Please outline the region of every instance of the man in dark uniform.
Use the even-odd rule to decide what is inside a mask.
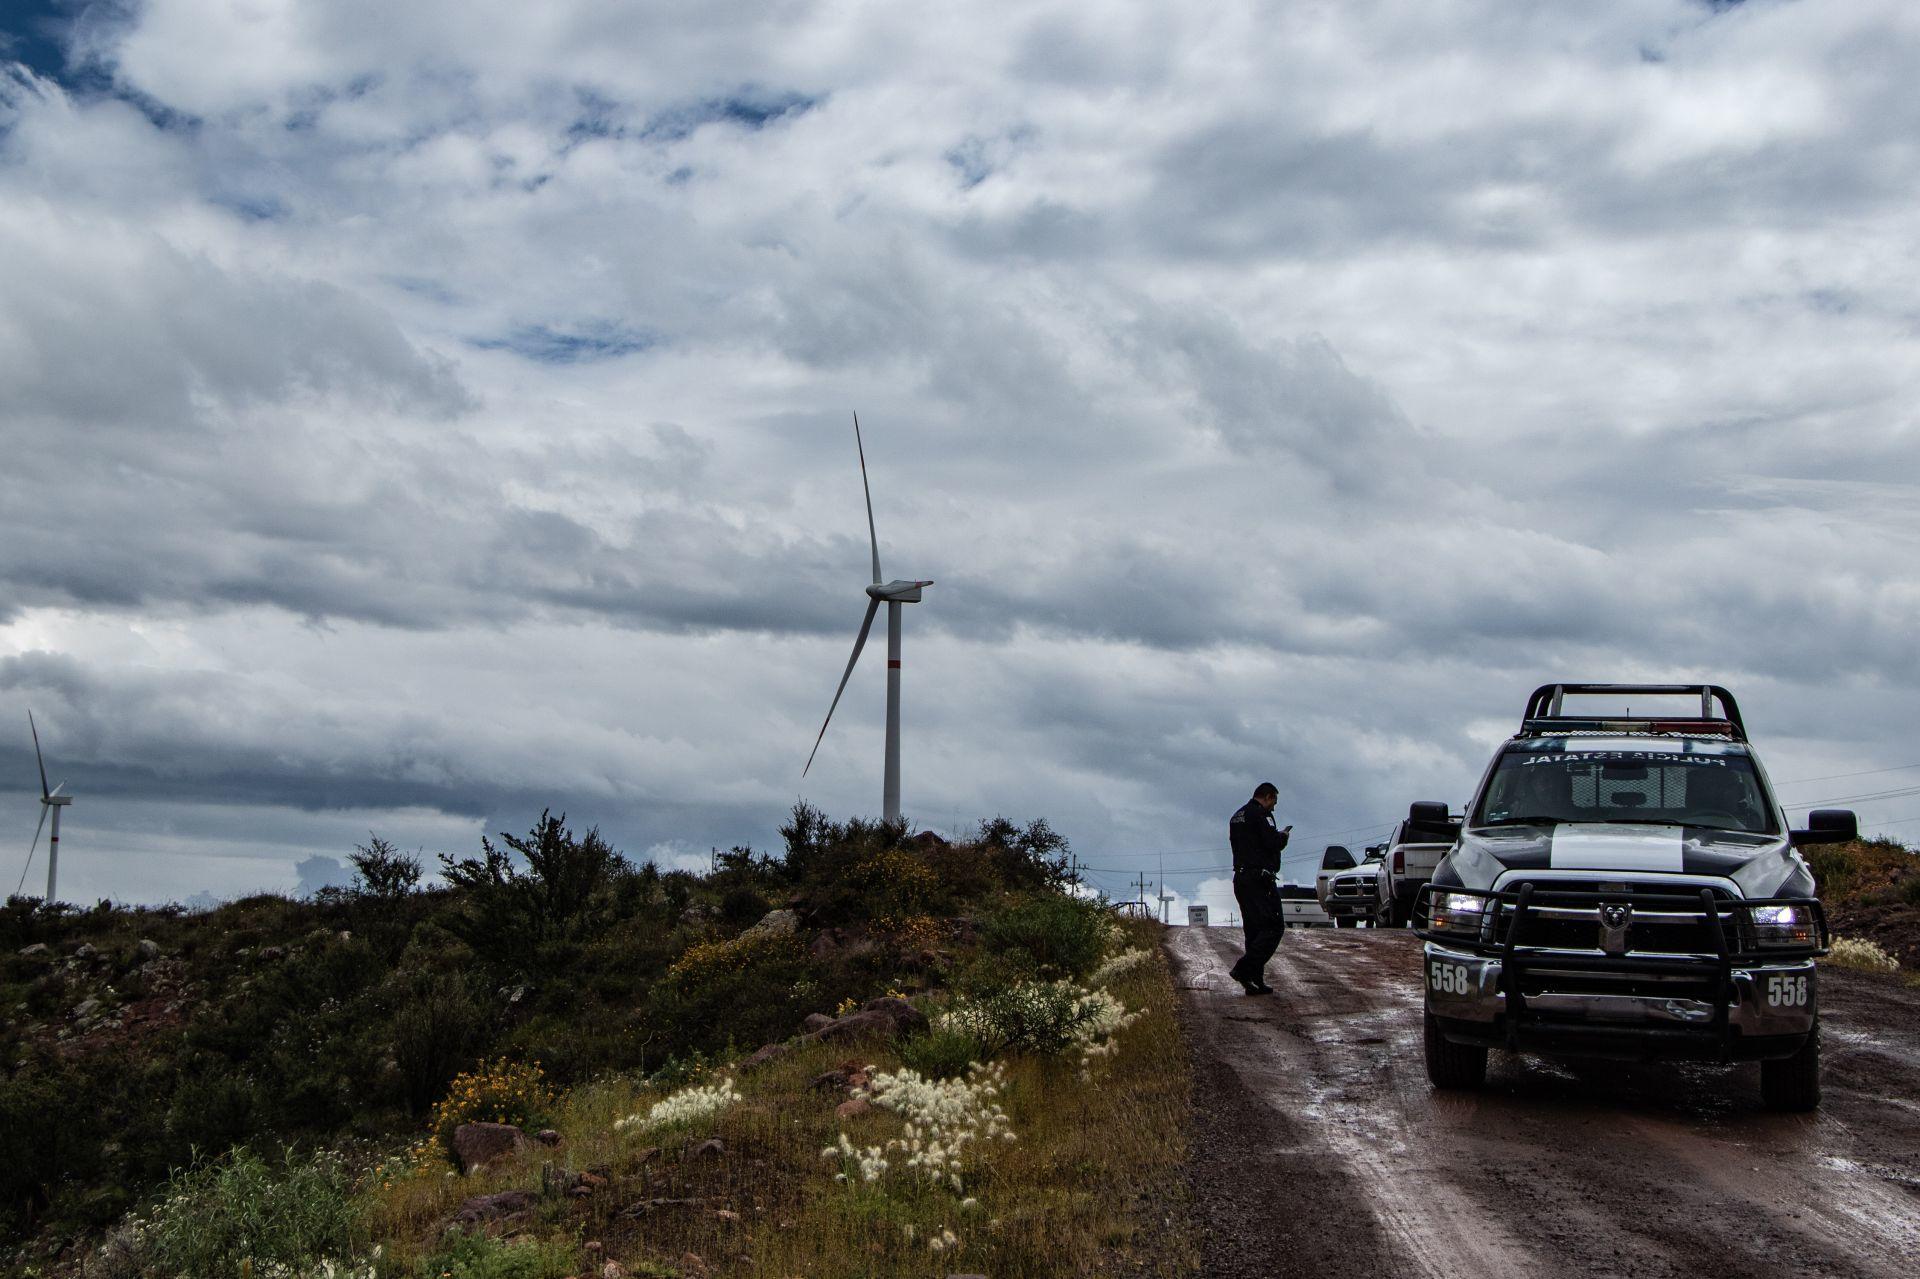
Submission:
[[[1244,921],[1245,953],[1229,972],[1249,995],[1272,993],[1272,988],[1263,981],[1264,968],[1279,945],[1284,928],[1282,901],[1275,881],[1281,867],[1281,854],[1288,842],[1291,826],[1276,830],[1273,814],[1277,801],[1277,786],[1265,781],[1256,788],[1250,801],[1231,816],[1230,823],[1234,892]]]

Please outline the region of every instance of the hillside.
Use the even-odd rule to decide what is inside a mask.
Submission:
[[[512,1275],[548,1279],[579,1273],[788,1273],[921,1273],[938,1252],[993,1263],[993,1274],[1177,1272],[1182,1242],[1137,1206],[1176,1200],[1185,1084],[1165,967],[1146,924],[1122,925],[1068,893],[1063,841],[1043,823],[986,822],[964,843],[859,821],[836,823],[801,805],[784,828],[780,856],[734,848],[701,876],[632,865],[591,831],[577,837],[559,817],[442,866],[449,886],[418,891],[419,865],[376,838],[358,852],[359,884],[306,901],[257,896],[199,914],[172,909],[47,909],[17,898],[1,914],[0,1238],[20,1274]],[[461,1123],[498,1120],[519,1126],[510,1152],[473,1169]],[[941,1142],[952,1186],[929,1184],[927,1147]]]
[[[1834,936],[1870,942],[1898,960],[1903,970],[1920,970],[1920,853],[1887,838],[1808,848],[1805,854],[1816,876]]]

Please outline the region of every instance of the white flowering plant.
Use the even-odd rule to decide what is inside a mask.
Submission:
[[[1900,965],[1897,959],[1872,941],[1856,938],[1840,937],[1834,939],[1827,961],[1836,966],[1869,971],[1891,972],[1899,970]]]
[[[614,1121],[613,1129],[616,1133],[627,1134],[685,1126],[713,1117],[741,1101],[742,1097],[730,1078],[723,1078],[716,1084],[685,1088],[656,1103],[644,1114],[634,1113]]]
[[[900,1135],[885,1142],[860,1148],[842,1131],[836,1144],[823,1148],[821,1157],[841,1163],[835,1179],[847,1184],[876,1185],[891,1177],[957,1194],[965,1192],[964,1175],[980,1165],[992,1143],[1016,1140],[999,1097],[1005,1083],[1003,1066],[976,1064],[964,1079],[931,1080],[910,1069],[874,1073],[867,1087],[855,1094],[905,1120]]]
[[[1101,963],[1088,977],[1088,985],[1096,988],[1104,986],[1148,960],[1151,952],[1144,948],[1134,948],[1120,951]]]
[[[940,1015],[937,1026],[973,1035],[989,1057],[1012,1051],[1055,1056],[1105,1040],[1131,1022],[1131,1016],[1117,998],[1102,990],[1092,990],[1067,981],[1021,983],[957,1004]]]

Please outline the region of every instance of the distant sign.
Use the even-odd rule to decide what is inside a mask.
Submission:
[[[1190,905],[1188,913],[1189,926],[1198,927],[1207,927],[1209,920],[1207,905]]]

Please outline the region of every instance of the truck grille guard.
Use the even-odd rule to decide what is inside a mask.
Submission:
[[[1530,882],[1499,892],[1425,884],[1416,899],[1411,927],[1422,939],[1501,959],[1500,990],[1505,998],[1507,1040],[1514,1045],[1523,1027],[1545,1021],[1529,1012],[1523,987],[1530,973],[1544,970],[1615,975],[1692,978],[1708,982],[1713,992],[1711,1022],[1699,1029],[1637,1027],[1635,1033],[1686,1038],[1711,1037],[1725,1047],[1732,1039],[1730,1008],[1737,996],[1732,973],[1736,965],[1810,959],[1829,953],[1831,938],[1823,907],[1816,897],[1747,899],[1724,896],[1705,886],[1694,892],[1617,892],[1555,886],[1547,890]],[[1713,942],[1712,952],[1666,953],[1628,950],[1576,949],[1521,944],[1529,924],[1549,915],[1562,921],[1573,915],[1592,921],[1597,942],[1604,927],[1602,907],[1623,903],[1664,923],[1701,927]],[[1807,942],[1796,945],[1760,945],[1754,911],[1770,907],[1792,907],[1803,912],[1810,928]],[[1485,901],[1478,937],[1431,927],[1433,903],[1441,895],[1470,896]],[[1562,1034],[1617,1033],[1617,1028],[1556,1022],[1551,1027]]]

